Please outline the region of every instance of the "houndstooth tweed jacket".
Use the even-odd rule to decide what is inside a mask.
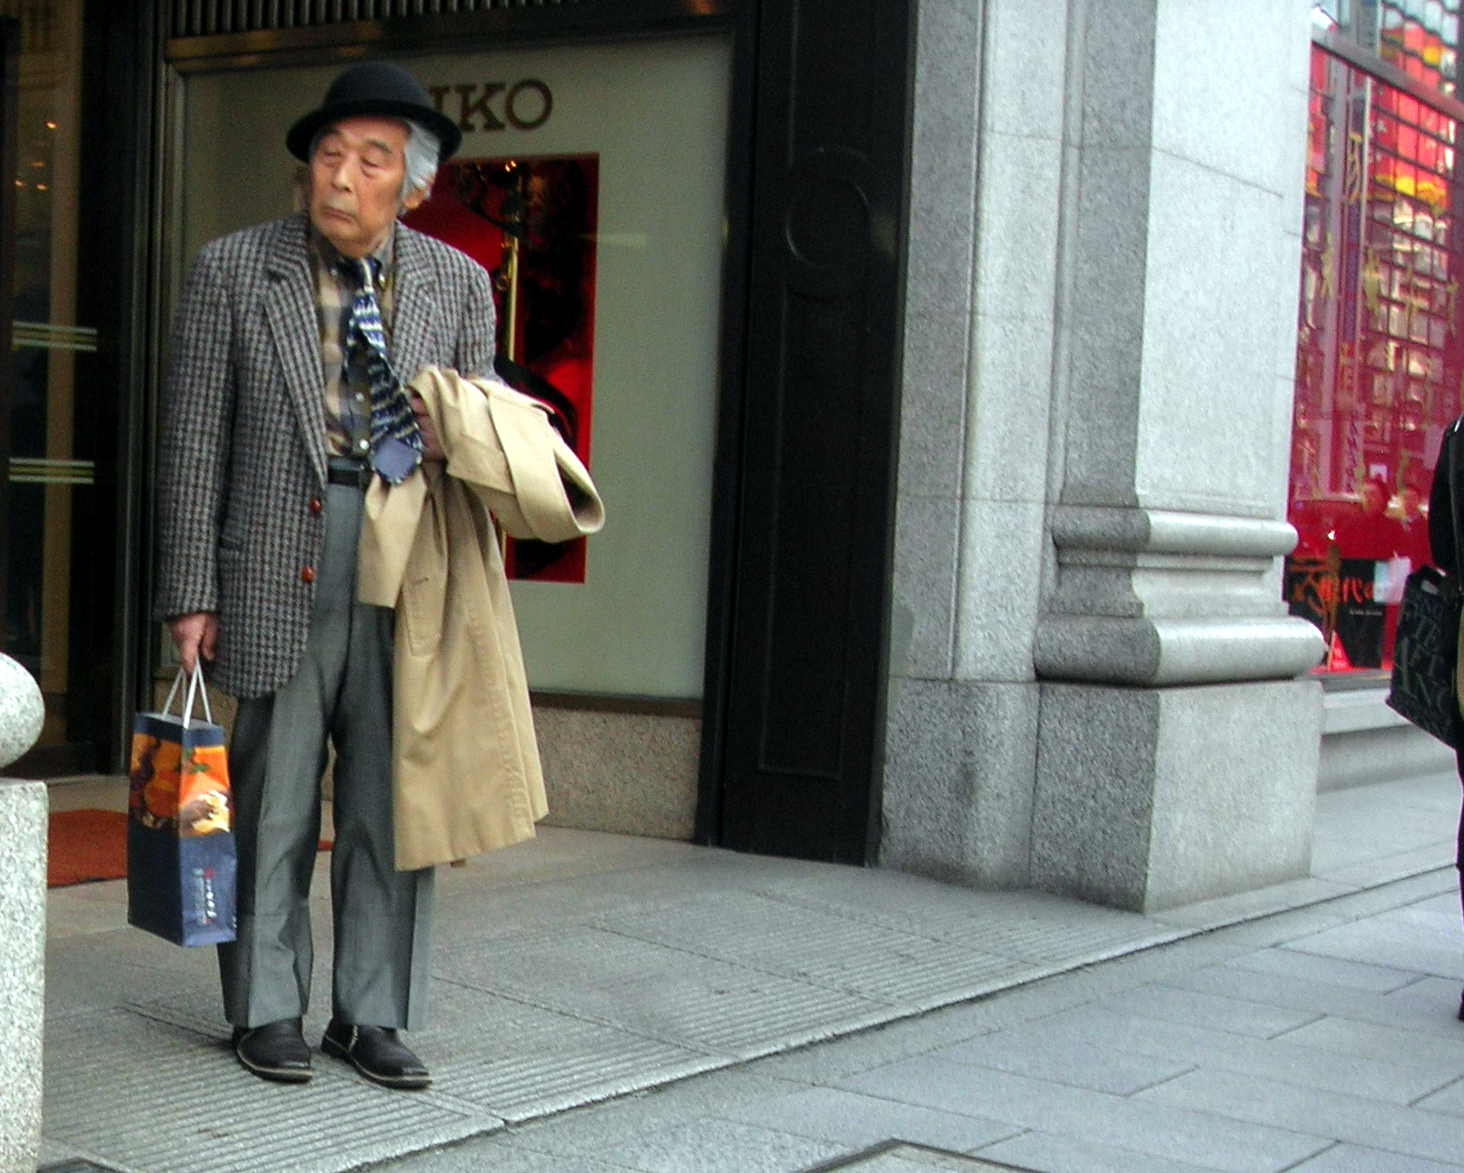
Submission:
[[[305,646],[313,601],[313,578],[323,545],[327,449],[321,348],[305,213],[233,233],[203,246],[190,268],[176,313],[161,427],[158,466],[158,571],[155,613],[160,620],[203,610],[220,613],[219,641],[210,681],[237,697],[263,696],[293,677]],[[465,374],[491,375],[495,330],[490,277],[466,254],[398,224],[395,228],[392,365],[406,379],[427,363],[453,368]]]

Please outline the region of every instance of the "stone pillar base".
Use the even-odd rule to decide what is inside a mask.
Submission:
[[[1131,688],[1086,684],[1042,684],[1032,834],[1032,884],[1040,889],[1144,913],[1248,890],[1306,875],[1309,869],[1321,716],[1319,686],[1315,681],[1289,680],[1170,688]]]
[[[39,1159],[42,1119],[42,1069],[44,1022],[44,972],[46,905],[47,788],[43,782],[0,779],[0,988],[5,992],[0,1001],[0,1038],[7,1040],[0,1054],[0,1173],[34,1173]]]

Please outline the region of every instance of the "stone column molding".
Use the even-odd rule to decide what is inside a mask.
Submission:
[[[1315,626],[1284,614],[1269,573],[1275,558],[1288,552],[1296,541],[1293,527],[1282,521],[1106,506],[1057,506],[1052,512],[1051,533],[1057,554],[1058,578],[1047,612],[1038,622],[1033,659],[1039,678],[1147,686],[1293,678],[1318,663],[1325,649]]]

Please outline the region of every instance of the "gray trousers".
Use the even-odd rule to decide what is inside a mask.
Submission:
[[[356,557],[364,495],[356,487],[331,485],[325,503],[326,545],[316,573],[315,598],[307,647],[297,674],[275,694],[240,701],[229,754],[238,863],[238,940],[218,947],[225,1016],[232,1025],[253,1026],[304,1015],[308,1007],[313,956],[308,894],[320,831],[320,795],[328,737],[336,750],[333,784],[334,847],[330,866],[334,921],[333,1016],[352,1024],[415,1029],[425,1017],[434,871],[397,872],[394,868],[391,749],[393,612],[356,603]]]

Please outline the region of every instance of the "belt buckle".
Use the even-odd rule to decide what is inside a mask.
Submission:
[[[353,487],[364,490],[368,485],[373,471],[369,464],[353,462],[332,463],[328,468],[328,482]]]

